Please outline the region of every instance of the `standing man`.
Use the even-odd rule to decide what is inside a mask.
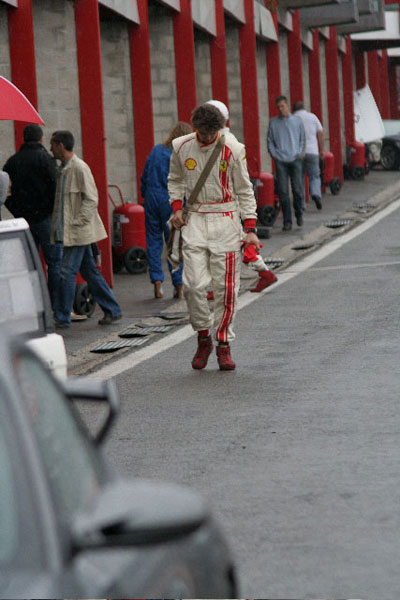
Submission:
[[[305,155],[303,163],[303,174],[307,173],[309,184],[310,193],[312,198],[315,203],[318,210],[322,210],[321,197],[321,182],[320,175],[319,160],[324,158],[324,135],[323,128],[317,116],[314,114],[305,110],[304,105],[302,101],[296,101],[293,108],[296,117],[297,116],[302,120],[305,131],[306,142],[305,151]],[[303,206],[305,200],[303,196]]]
[[[23,217],[27,220],[38,251],[42,250],[47,269],[48,288],[53,310],[56,291],[58,286],[62,252],[62,244],[52,244],[50,240],[51,222],[55,195],[57,170],[55,161],[46,150],[43,145],[43,130],[37,123],[25,126],[23,133],[24,142],[17,153],[10,157],[3,168],[9,175],[12,183],[11,194],[6,201],[5,205],[15,218]]]
[[[189,215],[184,221],[182,208],[185,194],[189,197],[221,135],[219,131],[226,122],[220,111],[213,105],[203,104],[192,112],[192,122],[195,132],[174,140],[168,182],[169,195],[173,211],[172,225],[177,229],[182,229],[182,250],[184,262],[183,279],[183,289],[188,308],[191,325],[198,334],[198,347],[192,362],[193,369],[203,369],[206,365],[213,346],[210,333],[211,316],[206,296],[206,289],[211,280],[214,293],[214,322],[218,364],[221,370],[235,370],[235,365],[230,354],[230,342],[234,340],[233,323],[236,309],[240,279],[242,233],[241,218],[244,222],[246,232],[245,245],[253,244],[259,250],[259,242],[255,230],[257,216],[254,192],[248,175],[244,145],[240,143],[231,135],[227,135],[218,157],[195,202],[189,206]]]
[[[275,101],[280,115],[270,120],[267,137],[267,144],[269,152],[275,162],[279,198],[283,213],[283,231],[290,231],[292,227],[292,218],[289,193],[289,177],[293,196],[293,206],[298,227],[303,225],[303,168],[302,164],[305,148],[305,135],[303,123],[299,118],[290,113],[287,98],[283,96],[278,96]]]
[[[88,284],[89,290],[95,300],[104,312],[104,317],[98,321],[100,325],[110,324],[120,319],[122,315],[121,309],[114,295],[98,269],[94,259],[91,244],[106,238],[107,234],[97,210],[98,202],[98,194],[94,179],[89,166],[73,152],[74,138],[70,131],[57,131],[52,134],[51,143],[51,150],[55,158],[62,161],[58,176],[51,234],[53,240],[64,244],[60,276],[60,283],[54,313],[56,328],[69,328],[71,323],[71,313],[75,293],[76,277],[79,271]]]

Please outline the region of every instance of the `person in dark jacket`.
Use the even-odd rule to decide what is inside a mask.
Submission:
[[[59,282],[60,270],[62,255],[62,245],[50,243],[50,233],[56,186],[57,169],[55,161],[43,146],[43,131],[39,125],[33,124],[26,126],[23,133],[24,142],[17,153],[10,157],[2,169],[9,174],[12,186],[10,195],[6,200],[5,205],[15,218],[24,217],[28,223],[38,251],[42,250],[47,267],[48,285],[51,302],[54,306],[55,291]]]
[[[172,150],[172,142],[175,138],[192,132],[192,128],[188,123],[178,122],[171,131],[167,139],[161,144],[155,146],[147,159],[141,179],[141,194],[145,201],[144,207],[145,211],[146,241],[150,280],[154,285],[154,292],[155,298],[163,298],[162,283],[164,279],[161,260],[163,245],[163,237],[167,242],[169,235],[168,221],[172,212],[169,200],[167,181]],[[182,285],[182,264],[177,271],[173,271],[169,263],[168,264],[174,288],[174,298],[183,298]]]

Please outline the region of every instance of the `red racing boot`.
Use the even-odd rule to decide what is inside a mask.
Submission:
[[[276,275],[271,271],[269,270],[259,271],[259,278],[256,286],[250,289],[251,292],[260,292],[277,281],[278,279]]]
[[[193,369],[202,369],[206,367],[208,360],[208,358],[212,351],[213,347],[212,340],[210,335],[206,336],[202,336],[198,335],[198,347],[195,355],[193,359],[191,364]]]
[[[220,370],[226,371],[235,370],[236,366],[235,362],[231,359],[230,352],[230,348],[229,343],[225,345],[218,345],[216,349],[217,357]]]

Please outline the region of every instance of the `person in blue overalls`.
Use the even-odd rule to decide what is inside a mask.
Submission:
[[[163,237],[167,243],[169,235],[168,221],[171,215],[171,207],[169,201],[167,182],[169,170],[170,157],[172,152],[172,141],[176,138],[192,132],[192,128],[187,122],[178,122],[174,127],[165,141],[155,146],[147,159],[141,179],[141,194],[144,200],[147,254],[150,280],[154,285],[154,292],[155,298],[163,298],[162,284],[164,280],[161,257],[163,249]],[[168,264],[174,288],[174,298],[183,298],[182,281],[182,274],[183,264],[174,273],[169,263]]]

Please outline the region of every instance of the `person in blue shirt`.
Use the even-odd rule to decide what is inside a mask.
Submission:
[[[168,221],[172,211],[170,203],[167,184],[172,146],[172,141],[176,138],[192,132],[192,128],[187,122],[178,122],[173,128],[165,141],[155,146],[147,159],[141,179],[141,194],[144,200],[147,254],[150,280],[154,285],[154,292],[155,298],[163,298],[162,284],[164,280],[161,257],[163,249],[163,238],[167,242],[169,235]],[[168,264],[174,288],[174,298],[183,298],[182,279],[182,264],[177,271],[172,272],[172,267]]]
[[[293,197],[293,206],[298,227],[303,225],[303,160],[305,152],[305,133],[303,124],[300,118],[290,113],[287,98],[280,95],[275,101],[280,115],[270,120],[267,137],[267,142],[269,153],[275,161],[276,173],[278,188],[278,193],[283,213],[283,231],[290,231],[292,227],[292,218],[289,194],[289,178],[290,178]]]

